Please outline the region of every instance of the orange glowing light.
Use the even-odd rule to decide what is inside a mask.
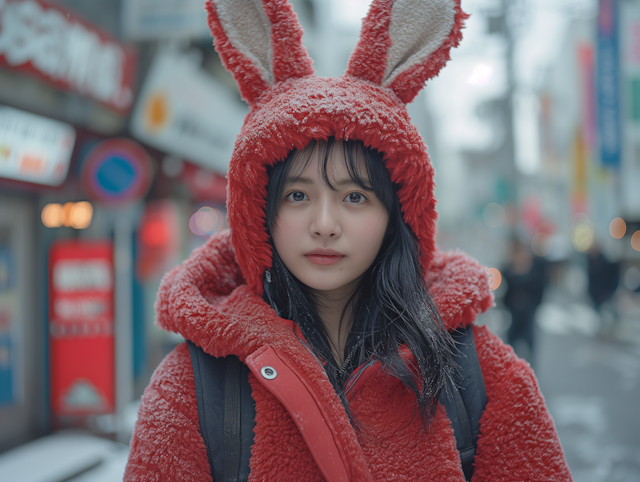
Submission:
[[[61,204],[57,203],[50,203],[45,206],[42,211],[41,216],[42,221],[45,226],[49,228],[56,228],[62,226],[62,208]]]
[[[502,278],[502,276],[499,270],[495,268],[490,268],[488,269],[489,279],[489,285],[491,290],[497,290],[501,284]]]
[[[68,227],[72,227],[76,229],[85,229],[90,225],[93,213],[93,207],[89,202],[83,201],[78,203],[68,202],[63,205],[58,203],[51,203],[46,205],[43,209],[41,214],[41,218],[44,225],[49,228],[57,228],[63,226]]]
[[[609,226],[609,231],[611,236],[616,239],[621,239],[625,235],[626,231],[626,224],[624,220],[619,217],[615,217],[611,222]]]
[[[633,249],[640,252],[640,230],[637,230],[632,236],[631,241],[631,245]]]
[[[87,228],[90,224],[92,219],[93,211],[93,207],[90,203],[86,201],[74,203],[69,213],[69,222],[71,226],[76,229],[83,229]]]
[[[68,227],[72,226],[71,225],[71,212],[73,208],[74,204],[73,202],[66,202],[62,207],[62,222],[63,226]]]

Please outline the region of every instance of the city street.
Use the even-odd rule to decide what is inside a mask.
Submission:
[[[540,385],[556,424],[575,482],[640,482],[640,417],[638,413],[638,401],[640,397],[640,318],[624,318],[612,336],[602,337],[593,333],[595,327],[588,309],[584,306],[573,311],[543,304],[537,320],[546,319],[539,331],[536,370]]]

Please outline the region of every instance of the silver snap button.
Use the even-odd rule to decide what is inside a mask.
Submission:
[[[261,374],[264,378],[268,380],[272,380],[276,378],[277,376],[277,372],[273,367],[267,366],[265,366],[261,368]]]

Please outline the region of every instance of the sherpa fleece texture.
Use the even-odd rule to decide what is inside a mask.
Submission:
[[[493,304],[485,269],[460,252],[441,253],[437,249],[434,173],[424,141],[410,121],[405,105],[448,60],[450,48],[458,44],[465,17],[457,0],[374,0],[345,75],[335,78],[316,77],[301,41],[302,31],[287,0],[207,0],[206,9],[216,48],[251,108],[235,144],[228,174],[228,213],[231,230],[216,235],[164,278],[156,302],[157,325],[180,334],[214,356],[237,355],[242,362],[260,350],[272,349],[305,380],[330,427],[349,481],[396,480],[426,480],[460,482],[464,480],[450,422],[441,410],[425,432],[415,414],[413,397],[398,380],[384,373],[376,363],[366,369],[349,396],[352,414],[363,429],[354,430],[321,365],[301,342],[292,322],[280,318],[262,299],[262,276],[271,265],[271,250],[265,225],[267,168],[314,139],[357,139],[383,153],[392,181],[396,183],[404,218],[416,237],[428,287],[449,330],[468,325]],[[530,367],[483,327],[474,326],[480,363],[486,386],[488,403],[481,420],[474,481],[566,481],[571,479],[553,424]],[[200,436],[193,375],[188,349],[181,344],[160,364],[143,396],[125,475],[125,481],[211,481],[211,475],[204,443]],[[294,420],[277,398],[250,373],[249,378],[256,407],[256,423],[250,463],[250,481],[320,481],[323,477]],[[253,37],[244,22],[264,31]],[[403,30],[401,19],[409,18],[416,22]],[[271,39],[267,49],[257,39]]]
[[[368,370],[366,379],[350,397],[351,410],[364,429],[360,433],[353,429],[322,368],[294,334],[292,324],[279,318],[259,296],[249,290],[235,261],[228,232],[223,232],[195,251],[187,261],[164,277],[158,297],[157,312],[159,326],[180,333],[214,356],[237,355],[242,360],[263,346],[272,346],[281,353],[316,386],[348,455],[350,480],[433,480],[451,482],[464,481],[452,431],[446,415],[440,413],[425,433],[414,416],[412,395],[403,388],[400,382],[376,368]],[[479,359],[485,382],[488,402],[481,420],[474,481],[567,481],[571,479],[554,427],[530,367],[484,327],[474,326]],[[149,481],[153,480],[208,481],[211,477],[204,442],[200,436],[193,375],[188,350],[182,343],[157,368],[142,399],[125,476],[125,481]],[[250,480],[323,480],[313,459],[291,417],[280,403],[250,374],[250,381],[257,411]],[[448,329],[466,325],[492,303],[485,270],[462,252],[436,253],[429,277],[430,287]]]

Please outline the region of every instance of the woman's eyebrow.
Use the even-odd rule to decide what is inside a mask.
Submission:
[[[304,177],[295,177],[291,176],[286,178],[285,185],[287,186],[298,183],[310,185],[314,183],[312,179]],[[351,177],[332,181],[331,184],[340,187],[348,185],[358,185]]]
[[[313,184],[313,182],[310,178],[300,177],[287,177],[285,183],[285,185],[289,185],[297,183],[308,184]]]

